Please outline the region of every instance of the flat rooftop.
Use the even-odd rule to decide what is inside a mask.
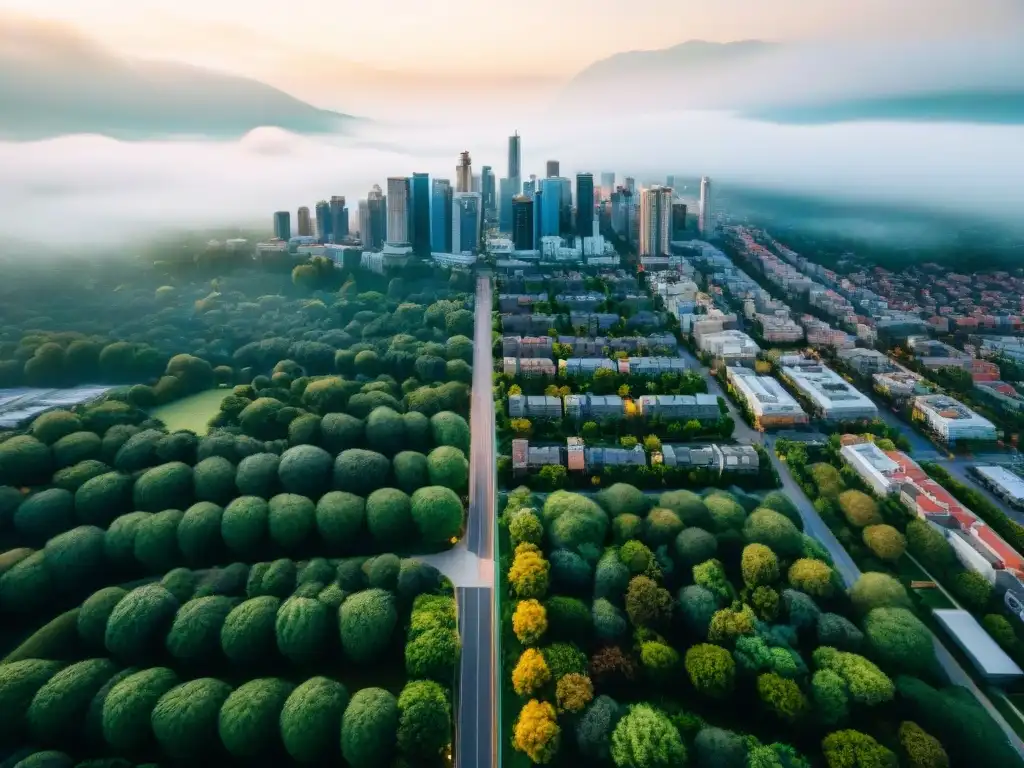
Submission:
[[[985,479],[1001,488],[1009,495],[1018,500],[1024,500],[1024,479],[1000,466],[975,466],[974,470]]]

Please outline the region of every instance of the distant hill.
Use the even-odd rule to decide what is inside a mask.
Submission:
[[[754,109],[744,112],[747,116],[772,122],[798,124],[823,124],[840,122],[878,120],[923,121],[963,121],[975,123],[1006,124],[1024,124],[1024,90],[1020,91],[966,92],[953,92],[905,95]]]
[[[35,140],[73,133],[96,133],[122,139],[142,139],[180,135],[198,135],[216,138],[234,138],[260,126],[273,126],[300,133],[323,133],[340,131],[350,116],[313,107],[279,90],[253,80],[180,64],[121,59],[66,28],[4,18],[0,24],[0,139]]]

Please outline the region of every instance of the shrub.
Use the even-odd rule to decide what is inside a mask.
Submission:
[[[748,747],[745,739],[733,732],[715,727],[702,727],[694,739],[693,747],[696,754],[696,763],[699,768],[746,768]],[[750,768],[757,768],[752,762]]]
[[[44,443],[29,435],[19,435],[0,443],[0,482],[19,486],[43,484],[49,480],[53,467],[51,451]]]
[[[544,657],[540,651],[532,648],[526,648],[522,653],[513,671],[512,676],[513,687],[516,693],[521,696],[528,696],[538,690],[550,680],[551,674]]]
[[[262,678],[247,682],[232,692],[223,703],[218,717],[218,731],[222,744],[232,756],[238,759],[251,759],[273,752],[279,740],[279,719],[286,701],[294,689],[291,684],[277,678]]]
[[[614,550],[610,550],[601,557],[595,569],[594,590],[594,597],[608,599],[614,601],[622,601],[628,586],[630,575],[629,569],[622,563]]]
[[[221,531],[222,527],[223,509],[212,502],[203,501],[192,506],[185,512],[177,527],[177,546],[187,564],[198,567],[219,561],[224,548]]]
[[[278,417],[285,405],[275,398],[259,397],[246,406],[239,414],[239,423],[246,434],[261,440],[272,440],[285,437],[287,433],[287,424],[282,424]]]
[[[281,486],[285,492],[316,499],[328,490],[332,471],[333,457],[324,449],[311,445],[300,445],[288,449],[281,456],[278,468],[278,475]]]
[[[842,651],[850,651],[854,652],[859,651],[863,643],[864,635],[855,625],[843,616],[833,613],[822,613],[817,619],[817,636],[819,645],[832,647]]]
[[[285,749],[292,758],[299,762],[312,764],[334,762],[339,758],[339,727],[345,710],[349,702],[349,695],[342,683],[323,677],[312,677],[295,688],[285,702],[280,714],[280,730]]]
[[[401,491],[391,488],[383,488],[372,492],[366,500],[365,513],[367,527],[374,539],[382,548],[399,548],[413,540],[414,523],[410,497]]]
[[[773,673],[761,674],[757,679],[757,689],[759,698],[771,712],[784,721],[792,723],[802,718],[807,708],[807,700],[800,688],[794,681]]]
[[[842,492],[838,498],[839,506],[850,525],[856,528],[862,528],[882,523],[882,519],[875,501],[872,497],[860,491],[851,489]]]
[[[637,575],[630,580],[625,601],[627,614],[634,627],[652,627],[666,624],[671,619],[672,603],[671,594],[647,576]]]
[[[616,483],[599,492],[596,497],[597,502],[604,508],[610,517],[614,518],[620,515],[627,514],[642,516],[648,508],[647,500],[643,492],[631,485],[624,483]]]
[[[51,448],[54,469],[58,470],[72,466],[86,460],[97,460],[101,455],[102,441],[100,437],[92,432],[79,431],[66,435],[55,442]]]
[[[381,454],[363,449],[355,448],[342,451],[335,460],[333,474],[334,489],[347,491],[356,495],[365,496],[386,485],[390,470],[390,462]]]
[[[71,665],[53,675],[37,691],[26,714],[26,718],[32,740],[41,744],[59,744],[72,738],[78,730],[93,697],[102,685],[110,679],[117,670],[116,664],[106,659],[88,659]],[[5,717],[13,714],[5,711]]]
[[[469,464],[464,455],[459,449],[451,446],[439,446],[430,452],[427,458],[427,462],[430,484],[437,486],[442,486],[456,492],[465,492],[468,486]]]
[[[429,472],[426,455],[415,451],[401,451],[395,455],[392,461],[392,468],[396,486],[403,491],[410,494],[419,488],[430,484]]]
[[[555,591],[571,594],[583,594],[589,591],[593,582],[593,575],[591,567],[580,555],[566,550],[556,549],[549,556],[551,582]],[[520,512],[517,516],[537,521],[535,517],[529,512]]]
[[[814,597],[823,598],[831,597],[834,591],[834,572],[827,564],[815,559],[802,558],[795,561],[790,567],[788,574],[788,579],[791,586]]]
[[[87,481],[109,472],[110,467],[97,459],[87,459],[61,470],[57,471],[52,478],[52,482],[55,487],[74,493]]]
[[[163,667],[152,667],[127,676],[114,685],[105,696],[102,707],[102,728],[104,738],[108,745],[118,751],[133,752],[145,748],[152,740],[151,716],[159,700],[180,682],[177,675],[171,670]]]
[[[286,658],[296,665],[307,665],[321,657],[327,651],[331,629],[331,618],[325,605],[317,600],[310,598],[295,597],[284,601],[277,614],[275,628],[278,651]]]
[[[270,563],[264,564],[258,564],[251,569],[246,591],[249,597],[268,595],[283,599],[291,595],[295,588],[297,576],[297,569],[295,563],[289,559],[281,558]],[[262,570],[259,565],[266,565]]]
[[[159,585],[150,584],[132,590],[119,601],[111,613],[106,626],[104,640],[106,648],[114,657],[127,662],[144,661],[151,656],[162,641],[179,607],[178,602],[170,592]]]
[[[886,607],[911,607],[911,602],[903,585],[896,579],[886,574],[873,572],[868,572],[862,574],[850,589],[850,597],[854,606],[860,613],[865,614],[875,608]]]
[[[275,496],[268,502],[268,530],[272,541],[284,551],[294,553],[300,551],[308,541],[315,527],[316,517],[315,505],[308,497],[292,493],[283,493]]]
[[[956,574],[950,584],[950,589],[956,597],[967,609],[976,613],[983,611],[989,606],[993,592],[993,586],[980,574],[970,570],[965,570]]]
[[[436,446],[448,445],[460,449],[464,455],[468,455],[470,448],[470,433],[469,426],[464,418],[451,411],[442,411],[431,416],[430,422],[433,441]]]
[[[767,509],[759,508],[748,517],[743,528],[743,535],[748,542],[765,544],[779,555],[785,558],[798,556],[802,550],[802,537],[800,531],[782,514]]]
[[[569,673],[558,680],[556,687],[556,698],[559,712],[578,713],[583,711],[593,698],[593,685],[591,681],[586,675],[577,673]]]
[[[23,558],[0,577],[0,606],[5,611],[20,613],[28,613],[36,611],[47,601],[53,598],[54,586],[45,562],[45,554],[40,551]]]
[[[849,698],[846,681],[837,673],[830,669],[822,669],[815,672],[811,681],[811,693],[817,718],[824,724],[831,726],[839,724],[847,718],[849,711]]]
[[[177,461],[192,465],[196,463],[196,456],[199,440],[194,433],[187,431],[179,431],[160,438],[156,443],[154,449],[156,460],[161,463]]]
[[[82,423],[79,417],[69,411],[61,410],[53,410],[36,417],[31,424],[28,431],[36,439],[48,445],[53,444],[68,435],[81,430]]]
[[[125,588],[112,586],[100,590],[94,593],[83,602],[77,616],[77,628],[79,636],[87,645],[97,649],[104,647],[106,626],[110,615],[115,607],[128,592]]]
[[[662,712],[646,704],[635,704],[630,707],[628,712],[618,723],[613,732],[611,742],[611,754],[615,765],[624,768],[669,768],[685,764],[687,757],[686,749],[678,732],[669,717]]]
[[[446,543],[460,535],[463,524],[463,506],[456,493],[448,488],[435,485],[419,489],[413,493],[411,501],[411,517],[419,532],[421,540],[429,546]]]
[[[983,617],[981,622],[983,626],[988,633],[1005,651],[1012,652],[1018,647],[1018,641],[1014,628],[1004,616],[996,614],[988,614]]]
[[[587,658],[578,647],[569,643],[555,643],[546,647],[542,651],[547,666],[556,682],[566,675],[573,673],[584,674],[587,670]]]
[[[526,754],[534,764],[544,764],[550,762],[557,752],[560,744],[561,730],[558,724],[554,709],[551,704],[533,699],[524,705],[514,725],[513,734],[513,745],[515,749]]]
[[[70,492],[62,489],[51,488],[31,495],[22,502],[15,512],[13,518],[14,526],[17,532],[31,541],[40,544],[72,527],[75,523],[74,498]],[[5,444],[0,444],[1,449]]]
[[[905,533],[908,551],[928,568],[943,571],[957,563],[956,554],[944,535],[931,526],[927,521],[915,519],[907,523]]]
[[[685,526],[689,527],[693,526],[708,529],[713,527],[713,521],[703,499],[695,493],[685,490],[663,492],[659,498],[657,506],[661,508],[666,508],[676,513]]]
[[[539,545],[542,541],[544,532],[542,523],[532,509],[520,509],[513,514],[509,523],[509,534],[513,546],[526,542]],[[554,552],[551,557],[554,559]]]
[[[339,624],[342,647],[350,660],[358,664],[369,663],[376,659],[387,649],[398,620],[398,616],[393,594],[380,589],[368,589],[352,595],[342,604],[339,614]]]
[[[269,507],[264,499],[253,496],[242,496],[235,499],[224,509],[221,519],[221,535],[224,543],[229,551],[236,556],[251,559],[258,557],[265,547],[269,532]]]
[[[400,720],[398,703],[394,696],[381,688],[365,688],[355,693],[344,712],[341,729],[341,748],[343,757],[352,768],[371,768],[388,764],[394,752]]]
[[[683,523],[675,512],[667,509],[658,507],[651,510],[644,521],[644,537],[649,546],[656,548],[677,541],[677,537],[683,529]],[[694,527],[692,530],[701,530]]]
[[[598,598],[592,605],[591,613],[595,636],[599,642],[610,643],[618,642],[625,636],[627,629],[626,620],[620,611],[606,599]]]
[[[576,736],[579,749],[583,756],[592,760],[607,762],[610,758],[611,736],[620,715],[620,709],[617,703],[607,695],[601,695],[593,701],[576,726]]]
[[[175,568],[164,575],[159,584],[169,591],[181,604],[193,598],[196,589],[199,577],[198,573],[185,568]]]
[[[399,722],[397,733],[397,742],[400,752],[411,761],[436,759],[444,747],[450,743],[452,735],[451,721],[452,717],[451,707],[445,689],[434,681],[419,680],[409,682],[403,689],[398,698]]]
[[[28,726],[26,715],[36,694],[63,666],[62,662],[31,659],[0,664],[0,710],[4,715],[0,720],[0,742],[7,744],[23,739]]]
[[[222,651],[230,661],[241,667],[252,665],[274,655],[276,650],[276,616],[281,603],[280,599],[267,595],[253,598],[245,601],[235,607],[229,612],[222,625],[220,638]]]
[[[704,503],[713,521],[716,531],[737,530],[742,530],[748,513],[743,507],[732,495],[721,492],[716,492],[709,495],[704,499]]]
[[[34,751],[29,747],[29,753],[14,763],[14,768],[72,768],[74,761],[66,754],[57,750]],[[15,759],[20,756],[16,755]]]
[[[365,430],[363,421],[349,414],[343,413],[326,413],[321,422],[321,446],[329,452],[335,455],[345,450],[362,446]]]
[[[822,742],[822,748],[828,768],[897,768],[898,762],[896,755],[866,734],[853,730],[842,730],[827,735]]]
[[[191,467],[180,462],[172,462],[148,470],[137,480],[133,489],[133,499],[135,507],[140,510],[153,512],[169,508],[185,509],[193,503],[193,472]]]
[[[735,675],[735,662],[727,650],[716,645],[706,644],[693,645],[686,652],[684,665],[691,681],[697,691],[714,698],[723,698],[730,694],[733,688]]]
[[[903,535],[894,527],[884,524],[869,525],[863,529],[862,534],[865,545],[870,549],[873,554],[881,560],[888,562],[895,562],[901,557],[906,549],[907,542]]]
[[[549,564],[537,551],[525,550],[519,551],[524,545],[519,545],[508,573],[508,580],[514,594],[521,599],[536,598],[542,598],[547,591],[549,582]]]
[[[180,661],[196,663],[210,662],[219,656],[221,631],[226,618],[236,604],[234,599],[223,596],[207,596],[185,602],[179,609],[169,632],[166,637],[166,647],[171,656]]]
[[[177,566],[182,560],[177,544],[177,529],[185,513],[177,509],[166,509],[141,520],[136,530],[134,540],[134,558],[149,573],[161,573]]]
[[[320,431],[321,419],[318,415],[306,413],[291,421],[288,427],[288,441],[290,446],[307,445],[317,445],[320,441]]]
[[[239,493],[246,496],[254,496],[268,499],[279,492],[280,486],[278,472],[280,457],[272,453],[256,453],[241,460],[238,465],[235,476],[235,484]]]
[[[810,596],[797,590],[787,589],[782,591],[782,598],[788,617],[790,625],[796,629],[801,630],[809,629],[815,626],[821,611]]]
[[[107,472],[85,481],[74,493],[74,509],[80,522],[105,528],[119,515],[130,510],[132,502],[133,481],[131,476],[115,472]]]
[[[645,641],[640,646],[640,660],[653,682],[657,683],[671,678],[678,666],[680,661],[679,654],[671,647],[664,643],[656,641]]]
[[[636,666],[631,656],[627,656],[619,646],[606,646],[595,652],[590,660],[589,671],[591,678],[600,685],[609,687],[632,683],[636,676]]]
[[[554,596],[545,601],[544,606],[546,611],[550,636],[554,639],[586,643],[591,639],[593,632],[593,623],[590,611],[582,601],[574,598],[563,596]]]
[[[896,607],[876,608],[870,611],[865,618],[863,627],[866,640],[874,655],[881,663],[895,669],[912,673],[927,673],[933,669],[935,664],[935,655],[932,635],[925,625],[908,609]]]
[[[50,539],[44,549],[46,567],[56,588],[66,593],[76,594],[88,588],[100,578],[106,568],[105,547],[105,533],[95,526],[80,526]]]
[[[644,535],[644,520],[636,515],[627,513],[618,515],[612,519],[612,528],[614,541],[618,544],[623,544],[631,540],[638,540]]]
[[[405,422],[402,415],[387,406],[379,406],[371,411],[367,417],[365,425],[365,435],[367,444],[371,449],[386,455],[393,455],[404,446],[406,439]]]
[[[831,648],[822,647],[813,652],[813,664],[821,670],[830,670],[839,675],[845,683],[850,698],[857,703],[867,706],[876,706],[891,700],[894,695],[894,686],[891,680],[872,662],[857,654],[837,651]]]
[[[732,599],[734,595],[733,589],[727,578],[721,562],[716,559],[712,559],[693,567],[692,572],[696,584],[712,592],[717,599],[724,602]]]
[[[706,639],[711,620],[718,608],[718,600],[713,592],[698,585],[691,585],[680,590],[678,598],[683,623],[692,634],[702,639]]]
[[[365,502],[361,497],[342,491],[331,491],[321,497],[316,506],[315,519],[318,532],[326,547],[333,551],[352,550],[363,530],[365,518]]]
[[[749,587],[767,586],[777,581],[779,575],[778,560],[774,552],[767,545],[754,543],[746,546],[742,552],[741,563],[742,576],[745,584]]]
[[[738,610],[728,608],[717,611],[712,616],[708,629],[708,638],[711,642],[725,646],[731,646],[741,635],[750,635],[755,631],[756,619],[751,608],[743,603]]]
[[[151,714],[151,725],[155,737],[162,751],[172,758],[183,762],[196,761],[208,755],[218,739],[218,722],[220,709],[232,691],[231,685],[214,678],[201,678],[186,682],[171,689],[159,699]]]
[[[141,525],[151,517],[151,513],[143,512],[134,512],[119,516],[114,520],[106,532],[104,545],[107,562],[114,566],[124,568],[136,567],[135,552],[135,540]]]
[[[144,429],[134,433],[121,445],[113,459],[113,465],[119,471],[129,473],[137,472],[157,464],[156,448],[159,441],[166,436],[161,430],[153,429]]]
[[[512,617],[513,630],[518,640],[525,645],[535,645],[547,630],[547,614],[543,605],[535,599],[530,599],[518,602]]]
[[[899,740],[908,765],[912,768],[947,768],[949,764],[949,759],[940,741],[913,722],[906,721],[900,724],[898,731]]]

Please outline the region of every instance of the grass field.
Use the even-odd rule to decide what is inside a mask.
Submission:
[[[223,398],[231,391],[226,389],[212,389],[185,397],[171,403],[151,409],[150,415],[163,421],[171,432],[178,430],[190,430],[199,435],[204,435],[208,432],[207,421],[218,412]]]

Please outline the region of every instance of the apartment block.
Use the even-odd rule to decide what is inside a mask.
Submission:
[[[553,358],[552,344],[554,340],[548,336],[503,336],[502,341],[502,353],[504,357],[535,358]]]
[[[875,391],[887,397],[898,400],[914,397],[927,393],[930,389],[923,377],[903,367],[897,367],[895,371],[873,374],[872,378]]]
[[[737,330],[725,330],[720,332],[702,335],[697,343],[699,349],[715,358],[723,360],[729,366],[746,364],[751,366],[760,352],[760,347],[746,334]]]
[[[653,377],[666,373],[684,373],[688,368],[685,360],[678,356],[671,357],[631,357],[619,362],[626,364],[629,375]]]
[[[810,402],[817,416],[826,421],[851,421],[876,418],[878,414],[877,406],[866,396],[825,365],[804,359],[793,365],[781,365],[781,376]]]
[[[856,348],[837,351],[837,357],[856,373],[866,376],[896,370],[898,366],[884,353],[871,349]]]
[[[617,395],[572,394],[564,397],[565,416],[579,420],[592,420],[601,422],[619,420],[625,417],[625,408],[623,399]]]
[[[538,335],[543,334],[557,325],[558,319],[555,315],[533,313],[531,314],[501,314],[501,325],[502,331],[511,334],[531,334]]]
[[[508,401],[509,418],[546,419],[562,419],[562,402],[559,397],[549,396],[537,396],[509,395]]]
[[[982,441],[994,441],[997,437],[996,428],[992,423],[955,399],[945,395],[925,395],[914,398],[914,417],[922,420],[932,432],[945,442],[951,444],[965,440]]]
[[[498,299],[499,311],[503,313],[522,314],[531,312],[534,304],[547,301],[547,294],[499,294]]]
[[[505,357],[503,361],[503,374],[511,376],[536,377],[544,376],[551,377],[556,375],[557,369],[553,361],[549,358],[525,358]]]
[[[596,331],[606,330],[616,325],[621,319],[618,314],[610,313],[602,313],[570,312],[570,324],[574,329],[581,328],[589,334],[596,335]]]
[[[599,369],[606,369],[614,372],[618,372],[618,367],[617,362],[606,358],[567,358],[559,361],[559,370],[567,376],[588,377],[592,377]]]
[[[728,381],[733,387],[738,397],[745,402],[755,418],[755,426],[761,429],[786,428],[809,423],[808,417],[793,396],[789,394],[779,382],[771,377],[756,375],[752,370],[737,366],[729,366],[726,372]]]
[[[718,420],[721,415],[717,396],[706,394],[698,394],[693,396],[685,395],[643,395],[636,400],[640,415],[646,418],[658,418],[666,421],[671,420],[685,421],[694,420],[705,422],[713,422]]]
[[[779,315],[755,313],[754,318],[760,329],[761,335],[768,343],[794,343],[800,341],[804,338],[804,330],[788,316],[788,313]]]

